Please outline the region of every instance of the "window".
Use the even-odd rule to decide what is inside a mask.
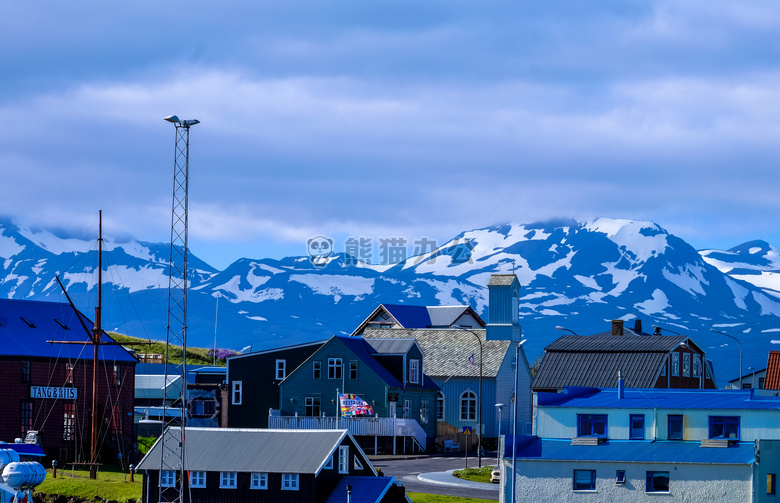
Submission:
[[[691,373],[690,362],[691,361],[690,357],[690,353],[684,353],[683,356],[683,376],[686,377],[690,377]]]
[[[118,386],[117,387],[121,385],[121,367],[118,365],[113,365],[113,382],[114,386]]]
[[[349,450],[349,446],[345,445],[341,445],[343,446],[339,446],[339,450],[338,471],[340,473],[345,474],[349,472],[348,462]]]
[[[364,468],[357,455],[353,457],[353,461],[354,467],[356,470],[363,470]]]
[[[73,365],[70,363],[65,363],[65,384],[72,384],[73,382]]]
[[[477,406],[476,395],[472,391],[468,390],[461,395],[461,410],[460,419],[467,421],[472,421],[476,420],[476,410]]]
[[[342,362],[341,358],[328,358],[328,379],[342,379]]]
[[[206,488],[206,471],[189,471],[190,483],[190,488]]]
[[[573,481],[573,490],[577,491],[586,490],[595,490],[596,472],[595,470],[574,470]]]
[[[75,426],[75,403],[65,403],[64,406],[63,441],[67,441],[74,440]]]
[[[725,438],[738,440],[740,436],[740,416],[709,416],[709,438]]]
[[[237,488],[237,472],[220,472],[220,488],[233,488],[233,489]]]
[[[407,399],[405,399],[403,403],[403,418],[407,419],[411,419],[411,400]]]
[[[214,415],[216,411],[216,406],[215,402],[213,398],[205,399],[200,398],[192,400],[189,407],[191,415],[195,417],[210,417]]]
[[[285,379],[286,375],[286,360],[276,360],[276,365],[275,380],[281,380]]]
[[[443,394],[444,393],[438,392],[437,395],[437,420],[444,420],[444,416],[445,398]]]
[[[421,400],[420,413],[420,423],[425,424],[429,422],[429,400]]]
[[[764,389],[765,385],[765,379],[764,377],[760,377],[758,380],[758,388],[760,389]]]
[[[660,375],[661,377],[665,377],[667,374],[667,366],[665,362],[663,366],[662,366]]]
[[[22,383],[26,383],[30,382],[31,378],[31,362],[26,360],[21,362],[22,364]]]
[[[232,391],[232,405],[242,405],[242,381],[234,381]]]
[[[120,405],[115,405],[112,407],[111,428],[112,433],[117,434],[121,434],[123,430],[123,422],[124,406]]]
[[[21,423],[21,435],[23,439],[26,435],[26,431],[33,429],[33,401],[21,401],[21,411],[20,415]]]
[[[174,487],[175,483],[176,477],[175,471],[169,470],[161,470],[160,473],[160,487]]]
[[[768,473],[766,480],[766,491],[767,495],[776,495],[776,474],[772,473]]]
[[[320,397],[305,397],[305,415],[309,417],[313,417],[320,416],[321,412],[320,405]]]
[[[629,439],[634,440],[644,440],[645,436],[645,432],[644,428],[645,424],[645,416],[640,414],[631,414],[630,418]]]
[[[328,460],[324,466],[324,469],[332,469],[333,467],[333,458],[331,455],[328,459]]]
[[[358,362],[352,360],[349,364],[349,378],[350,380],[354,380],[358,379]]]
[[[626,474],[625,470],[617,470],[616,473],[616,484],[625,484],[626,480]]]
[[[415,384],[420,384],[420,370],[419,372],[420,360],[415,359],[410,360],[409,377],[409,382]]]
[[[672,364],[671,375],[674,376],[679,376],[679,353],[675,352],[673,353],[672,354]]]
[[[697,354],[693,354],[693,377],[697,378],[701,377],[701,355]]]
[[[321,362],[319,361],[314,361],[313,364],[313,378],[316,379],[320,379],[321,377]]]
[[[577,417],[578,429],[577,433],[579,437],[588,436],[606,438],[607,434],[607,415],[587,414],[578,414]]]
[[[683,440],[683,415],[668,415],[668,440]]]
[[[251,478],[251,482],[250,489],[268,489],[268,473],[252,473]]]
[[[298,481],[299,483],[298,474],[296,473],[283,473],[282,476],[282,485],[281,490],[298,490],[299,486]]]
[[[669,471],[646,471],[646,492],[669,492]]]

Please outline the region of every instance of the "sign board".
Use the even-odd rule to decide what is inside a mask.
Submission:
[[[396,393],[390,393],[388,396],[388,401],[391,402],[397,402],[399,397],[400,396]]]
[[[36,386],[30,386],[30,398],[51,399],[72,399],[74,400],[78,398],[78,389],[73,387],[58,387]]]
[[[472,433],[472,427],[468,426],[464,426],[463,429],[463,434],[467,435],[471,435]]]

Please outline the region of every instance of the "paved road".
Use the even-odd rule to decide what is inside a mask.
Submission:
[[[499,484],[486,484],[460,480],[450,474],[454,470],[466,468],[465,458],[459,457],[421,457],[413,459],[399,459],[387,458],[372,460],[372,464],[377,468],[381,468],[385,475],[395,477],[402,482],[408,491],[453,496],[457,496],[486,499],[495,501],[499,501]],[[467,465],[472,468],[477,467],[477,459],[470,457]],[[483,458],[483,466],[496,464]]]

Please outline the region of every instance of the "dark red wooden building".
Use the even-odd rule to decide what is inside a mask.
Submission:
[[[17,438],[24,438],[29,430],[37,431],[40,445],[49,459],[57,459],[61,467],[72,461],[89,461],[90,455],[93,366],[94,351],[88,335],[70,304],[63,303],[0,299],[0,380],[4,388],[0,418],[0,440],[10,442]],[[118,344],[99,347],[97,395],[99,461],[106,463],[115,462],[120,453],[125,461],[133,455],[133,407],[135,358]],[[48,341],[72,341],[84,344],[53,344]],[[89,331],[93,329],[93,323],[81,315]],[[103,335],[103,341],[111,341],[110,337]]]

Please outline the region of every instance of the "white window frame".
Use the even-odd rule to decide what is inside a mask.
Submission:
[[[326,469],[333,469],[333,455],[329,456],[328,460],[324,466],[323,468]]]
[[[478,406],[476,393],[475,393],[469,389],[463,392],[460,397],[460,411],[459,416],[461,421],[476,421],[477,419],[476,415]],[[474,414],[471,418],[472,403],[473,405],[473,410]],[[466,405],[464,410],[464,404]],[[466,412],[464,417],[464,411]]]
[[[430,404],[429,400],[421,400],[420,411],[420,421],[422,424],[426,424],[429,422],[430,410]]]
[[[338,473],[343,474],[348,474],[349,472],[348,460],[349,454],[349,445],[340,445],[339,448]]]
[[[232,405],[242,405],[242,394],[243,396],[242,387],[242,381],[233,381],[232,388]]]
[[[229,489],[237,489],[237,472],[220,472],[220,488]]]
[[[352,380],[357,380],[358,378],[358,362],[356,361],[350,361],[349,364],[349,379]]]
[[[174,487],[176,480],[176,472],[172,470],[161,470],[159,478],[159,487]]]
[[[190,488],[206,488],[206,471],[190,471]]]
[[[321,370],[321,361],[313,361],[313,371],[312,378],[315,379],[320,379],[322,371]]]
[[[255,472],[251,474],[251,478],[250,489],[263,490],[268,489],[268,474],[263,472]]]
[[[281,490],[292,490],[296,491],[299,490],[299,475],[296,473],[283,473],[282,476]]]
[[[413,384],[420,384],[420,359],[411,359],[409,369],[409,382]]]
[[[285,379],[286,375],[286,360],[282,359],[277,359],[276,362],[275,372],[275,376],[276,380],[281,380]]]
[[[437,392],[437,420],[444,420],[445,412],[445,408],[446,402],[445,404],[446,396],[441,392]]]
[[[411,411],[412,401],[409,399],[404,399],[403,404],[403,418],[407,419],[411,419]]]
[[[358,458],[358,457],[356,454],[353,459],[354,466],[356,470],[362,470],[364,469],[363,465]]]

